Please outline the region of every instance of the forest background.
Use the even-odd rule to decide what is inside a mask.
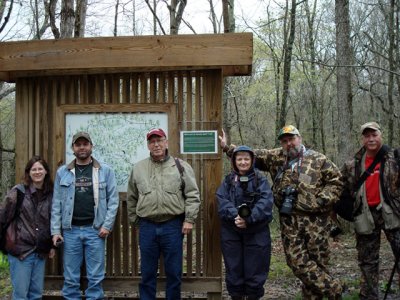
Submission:
[[[252,76],[226,78],[223,99],[223,126],[232,143],[248,145],[255,148],[271,148],[277,146],[277,131],[286,124],[293,124],[299,129],[307,146],[324,153],[340,167],[360,146],[359,126],[368,121],[376,121],[381,124],[385,143],[398,147],[400,143],[400,70],[400,21],[400,0],[188,0],[0,0],[0,43],[19,40],[56,39],[83,37],[218,33],[241,32],[252,32],[254,36],[254,54]],[[0,81],[0,199],[4,198],[6,191],[15,184],[15,85]]]
[[[246,31],[254,33],[254,54],[252,76],[226,78],[223,102],[224,112],[223,126],[234,144],[246,144],[256,148],[263,147],[269,148],[277,146],[276,132],[286,124],[293,124],[299,129],[306,145],[325,154],[340,166],[360,145],[359,125],[367,121],[378,121],[383,129],[384,141],[390,145],[399,145],[400,135],[399,117],[400,107],[399,97],[400,93],[400,31],[399,26],[400,0],[367,0],[363,1],[327,0],[169,0],[0,0],[0,43],[18,40],[73,38],[77,37],[182,34],[238,32]],[[15,120],[14,85],[0,81],[0,198],[14,184]]]

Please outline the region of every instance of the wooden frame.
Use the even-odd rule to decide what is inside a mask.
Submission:
[[[169,141],[169,147],[174,154],[179,149],[178,147],[179,135],[176,129],[175,122],[177,114],[177,106],[174,104],[159,104],[155,105],[143,104],[93,104],[87,105],[84,104],[80,105],[62,105],[57,108],[55,116],[56,146],[55,151],[59,162],[64,163],[69,163],[64,161],[65,147],[65,125],[66,114],[71,113],[153,113],[158,112],[167,113],[168,117],[168,124],[169,132],[168,137]]]

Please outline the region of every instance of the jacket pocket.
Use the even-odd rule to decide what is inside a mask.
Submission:
[[[395,214],[390,206],[384,203],[382,208],[383,212],[383,217],[385,224],[385,228],[390,230],[391,229],[399,228],[400,226],[400,218]]]
[[[364,208],[364,211],[360,214],[354,217],[354,223],[355,231],[359,234],[371,234],[374,228],[375,228],[374,221],[372,215],[369,210]]]

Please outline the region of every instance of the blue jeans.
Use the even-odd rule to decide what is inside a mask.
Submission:
[[[183,247],[183,237],[182,230],[183,220],[177,217],[166,222],[156,223],[143,219],[140,220],[139,240],[141,259],[141,274],[142,278],[139,286],[140,300],[154,300],[156,297],[156,290],[158,262],[161,254],[163,255],[166,278],[166,300],[178,300],[182,298],[180,294],[181,288],[182,265]]]
[[[11,279],[13,290],[12,299],[14,300],[27,299],[31,300],[36,299],[41,299],[43,290],[44,279],[45,263],[45,259],[40,257],[37,253],[34,252],[29,255],[23,260],[9,254],[8,258],[10,269]]]
[[[86,299],[104,299],[104,293],[102,284],[105,274],[105,239],[99,237],[98,235],[99,231],[91,226],[72,226],[72,229],[63,231],[64,243],[64,255],[63,259],[64,265],[64,285],[62,291],[64,299],[81,299],[80,284],[80,273],[83,257],[85,260],[87,277],[88,281],[88,286],[85,292]]]

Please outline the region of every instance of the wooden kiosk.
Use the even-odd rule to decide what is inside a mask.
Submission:
[[[185,238],[183,292],[193,292],[192,299],[196,299],[195,294],[205,294],[207,299],[220,299],[222,290],[222,268],[218,219],[215,200],[215,192],[222,178],[222,154],[220,150],[213,154],[180,154],[180,131],[220,130],[222,123],[222,96],[224,76],[251,75],[253,48],[253,38],[251,32],[213,35],[189,35],[67,39],[0,43],[0,81],[16,82],[16,176],[21,178],[25,164],[32,155],[40,154],[49,162],[53,175],[59,165],[65,163],[67,149],[71,146],[66,144],[67,135],[66,118],[69,114],[134,113],[146,114],[163,113],[167,115],[169,148],[172,155],[181,157],[189,162],[195,171],[201,193],[202,204],[200,214],[192,234]],[[137,291],[140,278],[139,255],[136,230],[130,227],[127,216],[125,193],[121,191],[119,211],[112,235],[107,239],[106,276],[104,287],[105,293]],[[63,282],[62,269],[62,260],[59,255],[48,263],[45,283],[46,289],[60,291]],[[158,287],[161,292],[164,288],[164,271],[161,265]],[[111,136],[109,142],[114,143]]]

